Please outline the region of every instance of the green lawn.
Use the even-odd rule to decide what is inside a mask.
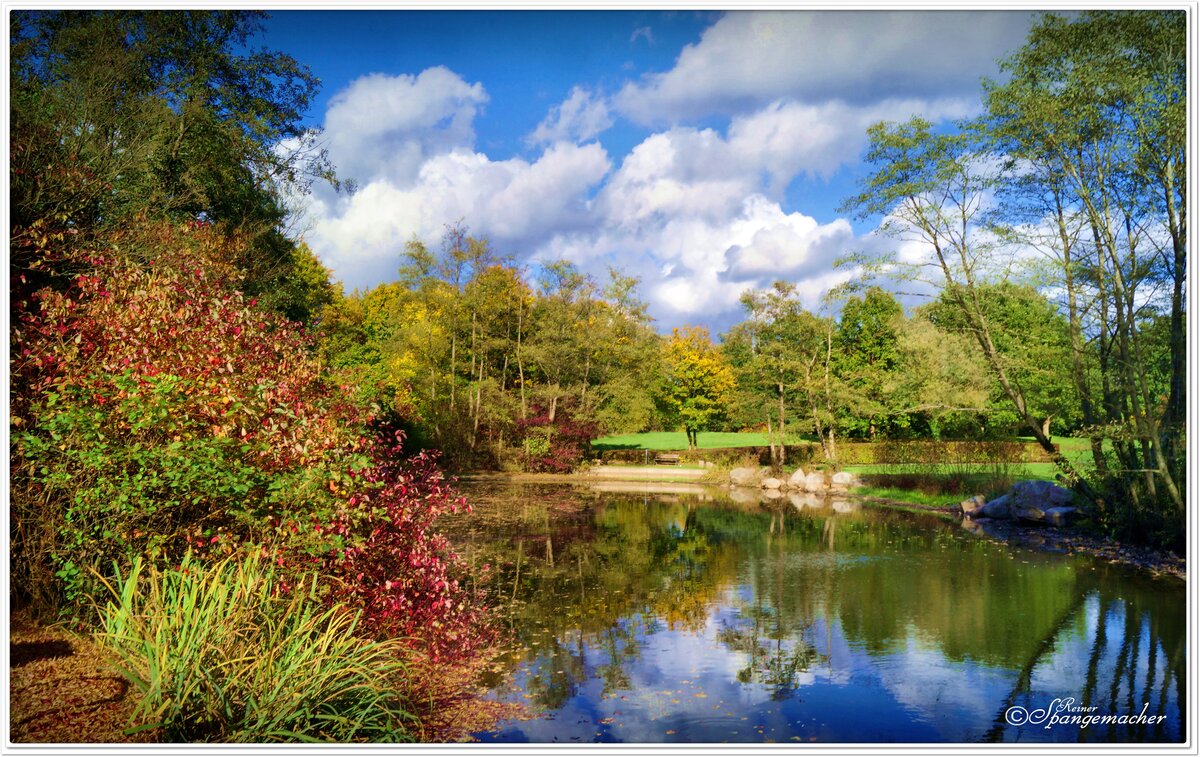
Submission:
[[[592,447],[597,450],[618,449],[638,449],[654,451],[681,450],[688,449],[686,434],[682,432],[651,432],[645,433],[604,437],[592,441]],[[700,432],[697,437],[698,447],[702,449],[712,449],[768,446],[767,435],[763,433],[743,432]],[[802,439],[790,438],[788,444],[804,443]]]

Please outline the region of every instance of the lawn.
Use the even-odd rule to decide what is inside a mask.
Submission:
[[[850,472],[861,474],[890,474],[914,472],[928,473],[934,475],[944,475],[961,472],[970,472],[989,473],[996,470],[996,466],[985,464],[976,465],[962,464],[949,464],[942,466],[927,466],[870,464],[847,465],[842,468]],[[1014,479],[1028,480],[1035,479],[1039,480],[1054,481],[1058,472],[1057,465],[1049,462],[1033,462],[1012,465],[1008,471]]]
[[[592,441],[592,447],[596,450],[629,449],[640,449],[653,451],[682,450],[688,449],[686,434],[682,432],[651,432],[645,433],[603,437]],[[698,434],[697,442],[700,449],[714,449],[768,446],[767,434],[751,432],[702,432]],[[789,438],[788,444],[799,444],[805,441],[798,438]]]

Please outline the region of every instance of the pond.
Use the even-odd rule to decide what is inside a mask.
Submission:
[[[1028,551],[982,538],[941,517],[861,506],[852,499],[731,499],[727,491],[680,484],[670,493],[596,491],[580,487],[481,481],[460,484],[475,509],[444,524],[453,541],[497,606],[515,646],[490,685],[493,698],[526,704],[532,717],[504,722],[476,737],[485,742],[1179,742],[1185,737],[1185,584],[1085,557]]]

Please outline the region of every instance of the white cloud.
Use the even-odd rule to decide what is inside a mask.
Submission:
[[[609,128],[612,122],[606,102],[582,87],[576,86],[571,91],[567,99],[552,108],[546,117],[526,140],[530,144],[547,144],[562,141],[587,141]]]
[[[414,182],[406,184],[384,177],[368,183],[352,196],[313,208],[311,215],[316,219],[309,233],[310,244],[348,287],[364,287],[394,279],[405,243],[414,236],[427,242],[436,241],[447,224],[463,219],[474,233],[487,235],[506,247],[574,228],[585,220],[587,191],[607,173],[611,162],[598,144],[579,146],[563,143],[550,147],[533,163],[518,158],[497,162],[480,153],[459,149],[431,157],[422,165]]]
[[[629,41],[631,44],[640,38],[645,39],[648,44],[654,44],[654,37],[652,28],[648,26],[643,26],[634,30],[630,37]]]
[[[479,108],[487,102],[488,97],[481,83],[469,84],[447,68],[438,66],[414,75],[390,76],[376,73],[361,77],[333,97],[326,112],[325,127],[329,153],[341,176],[365,183],[384,177],[393,182],[406,182],[414,179],[428,156],[474,145],[473,120]]]
[[[711,115],[729,115],[785,97],[805,102],[840,100],[866,104],[888,98],[977,97],[980,76],[995,74],[994,60],[1022,43],[1031,21],[1028,12],[936,11],[789,11],[769,12],[730,12],[705,31],[698,43],[684,47],[671,70],[628,83],[617,96],[616,105],[623,114],[640,123],[668,123]]]

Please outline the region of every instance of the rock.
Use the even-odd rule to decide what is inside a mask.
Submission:
[[[806,475],[802,468],[797,468],[790,476],[788,479],[788,484],[791,489],[801,490],[804,488]]]
[[[780,479],[773,477],[763,478],[761,484],[762,488],[770,490],[778,490],[782,487],[783,483]]]
[[[987,502],[985,495],[976,495],[961,502],[960,505],[963,515],[969,518],[973,517],[981,511]]]
[[[1009,504],[1010,517],[1015,520],[1019,520],[1031,523],[1036,523],[1040,524],[1045,522],[1045,513],[1041,508],[1034,506],[1015,506],[1010,495]]]
[[[777,488],[769,488],[762,490],[761,495],[764,500],[776,500],[780,499],[785,495]]]
[[[1067,525],[1071,517],[1075,515],[1077,511],[1076,507],[1064,506],[1051,507],[1044,510],[1045,520],[1047,524],[1057,527],[1063,527]]]
[[[757,486],[760,478],[758,470],[754,468],[741,467],[730,470],[730,483],[736,486]]]
[[[851,486],[855,486],[859,484],[858,477],[852,473],[844,471],[840,471],[833,474],[831,478],[831,486],[839,488],[847,488]]]
[[[1047,508],[1071,505],[1074,499],[1074,493],[1047,481],[1024,481],[1015,483],[1008,493],[1010,510],[1014,511],[1027,508],[1036,508],[1043,511]]]
[[[1007,519],[1011,517],[1009,506],[1009,496],[1005,494],[987,503],[977,511],[977,515],[989,518],[1002,519]]]
[[[812,472],[805,477],[804,490],[810,492],[823,492],[827,488],[824,475],[820,472]]]

